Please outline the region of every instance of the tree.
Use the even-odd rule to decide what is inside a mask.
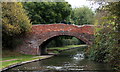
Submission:
[[[100,26],[100,28],[96,28],[96,32],[95,35],[96,37],[94,43],[88,51],[90,59],[100,62],[105,62],[110,63],[113,67],[114,69],[119,71],[120,69],[120,44],[119,42],[120,38],[120,34],[119,30],[120,26],[120,17],[119,19],[120,14],[119,9],[120,11],[120,2],[115,2],[111,3],[107,3],[109,4],[101,7],[103,8],[98,9],[97,13],[96,16],[97,14],[96,20],[97,18],[95,25]]]
[[[66,2],[26,2],[25,4],[24,2],[24,7],[28,12],[29,17],[31,18],[31,22],[34,24],[46,24],[55,23],[59,23],[65,19],[71,14],[71,9],[72,11],[70,4],[69,4]]]
[[[73,9],[73,14],[72,12],[73,16],[72,14],[71,18],[74,22],[74,23],[78,25],[89,24],[93,24],[94,20],[94,15],[93,11],[89,8],[85,6],[82,7]]]
[[[25,33],[30,32],[31,28],[31,24],[29,19],[25,12],[25,10],[23,8],[22,4],[19,2],[3,2],[2,5],[2,39],[3,37],[2,42],[3,40],[2,44],[3,42],[3,47],[4,47],[8,48],[7,47],[11,48],[15,47],[15,43],[17,42],[15,42],[16,38],[20,36],[20,35],[24,35]]]

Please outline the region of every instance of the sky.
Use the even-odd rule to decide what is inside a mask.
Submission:
[[[92,6],[93,11],[94,10],[100,6],[97,4],[91,5],[91,1],[81,0],[64,0],[67,1],[70,5],[71,3],[72,8],[76,8],[81,7],[84,5],[84,6],[88,6],[90,9]]]

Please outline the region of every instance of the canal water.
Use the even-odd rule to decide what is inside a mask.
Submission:
[[[79,48],[74,49],[61,52],[60,55],[55,56],[49,59],[44,60],[42,61],[38,61],[26,64],[19,66],[13,68],[8,70],[8,72],[112,72],[111,69],[110,65],[108,64],[100,63],[88,60],[89,59],[85,59],[84,54],[83,50],[82,52],[83,47]]]

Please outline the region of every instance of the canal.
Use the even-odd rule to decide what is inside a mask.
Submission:
[[[10,72],[112,72],[111,69],[111,68],[109,64],[100,63],[92,61],[89,60],[84,57],[84,55],[83,48],[85,48],[85,47],[81,47],[79,48],[73,49],[61,52],[60,55],[55,56],[49,59],[44,60],[40,61],[38,61],[30,63],[15,67],[6,71]]]

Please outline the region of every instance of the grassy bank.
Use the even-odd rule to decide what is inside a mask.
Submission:
[[[0,63],[2,63],[2,66],[0,66],[0,70],[2,68],[4,68],[13,64],[20,63],[21,62],[33,60],[38,59],[42,59],[47,57],[33,55],[28,55],[17,53],[13,51],[14,52],[7,50],[3,51],[2,54],[3,56],[1,61],[0,59]],[[59,53],[60,50],[71,49],[69,48],[77,47],[86,46],[84,45],[70,45],[68,46],[60,47],[46,48],[49,49],[47,50],[53,53]],[[52,51],[50,51],[50,50],[51,50]]]
[[[67,46],[59,47],[47,48],[47,51],[51,53],[59,53],[59,51],[68,49],[76,47],[80,47],[85,46],[87,45],[69,45]]]
[[[19,56],[17,52],[16,55],[12,56],[14,55],[7,57],[3,57],[1,63],[2,61],[2,67],[1,65],[0,69],[3,68],[4,68],[10,65],[22,62],[27,61],[38,59],[40,59],[44,57],[40,57],[33,55],[31,55],[19,54]]]

